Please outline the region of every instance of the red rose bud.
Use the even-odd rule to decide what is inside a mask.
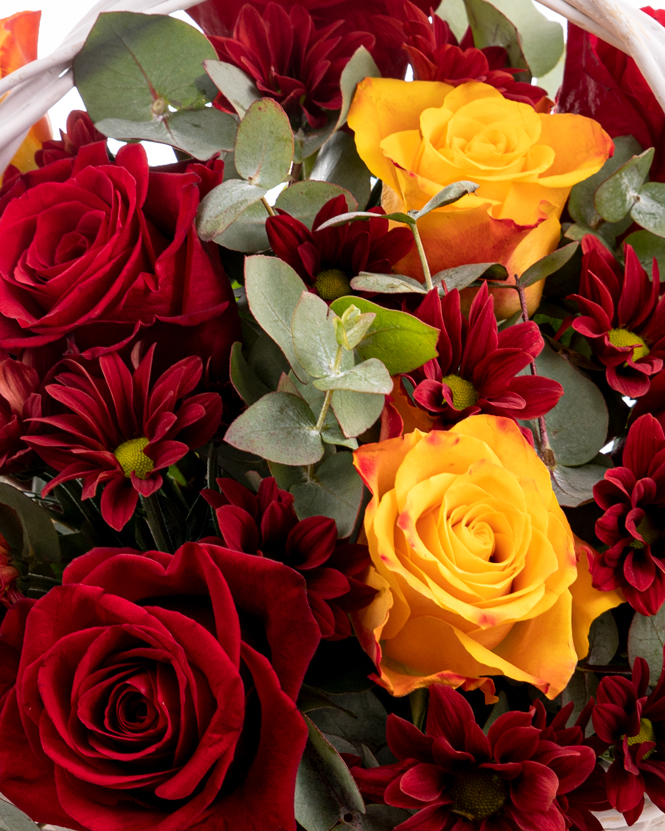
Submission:
[[[579,294],[570,295],[579,305],[581,316],[572,321],[573,328],[588,339],[594,354],[605,365],[608,384],[620,393],[635,398],[648,393],[651,377],[662,370],[665,353],[665,297],[659,298],[660,278],[656,263],[652,282],[631,246],[625,246],[625,267],[621,267],[603,245],[593,235],[586,235],[581,243],[584,251]]]
[[[215,510],[221,536],[228,548],[277,560],[296,570],[305,578],[309,603],[324,639],[335,640],[353,635],[348,614],[366,607],[377,592],[360,580],[369,563],[367,546],[338,542],[336,522],[328,517],[316,516],[299,521],[293,507],[292,494],[278,488],[274,477],[262,480],[257,496],[232,479],[217,479],[221,493],[206,489],[201,493]]]
[[[199,447],[213,437],[221,421],[222,405],[220,396],[214,392],[191,395],[202,377],[202,363],[199,357],[184,358],[152,382],[151,377],[154,348],[131,371],[116,353],[100,357],[101,377],[94,375],[81,363],[71,360],[62,362],[65,369],[46,389],[47,394],[66,408],[67,414],[34,419],[52,431],[25,439],[41,457],[59,473],[43,490],[44,496],[60,483],[75,479],[83,479],[83,499],[93,497],[99,485],[104,485],[101,501],[102,516],[111,527],[119,531],[130,520],[140,495],[147,497],[159,490],[163,481],[161,471],[176,463],[191,449]]]
[[[662,570],[665,559],[665,436],[662,425],[652,416],[647,414],[637,419],[630,427],[623,451],[622,465],[606,471],[604,479],[595,485],[593,490],[595,501],[605,514],[596,522],[596,535],[608,547],[601,553],[596,554],[590,564],[594,587],[607,591],[620,588],[631,606],[643,615],[655,615],[665,601],[665,575]]]
[[[540,376],[518,375],[542,350],[544,342],[536,324],[532,322],[516,324],[499,332],[493,306],[494,301],[483,283],[472,303],[468,319],[461,313],[459,292],[455,289],[440,299],[437,291],[430,292],[415,313],[418,318],[440,330],[437,348],[439,355],[408,376],[416,388],[413,395],[416,404],[436,419],[435,426],[448,427],[471,415],[482,413],[515,419],[531,419],[545,414],[554,407],[563,393],[563,389],[558,382]]]

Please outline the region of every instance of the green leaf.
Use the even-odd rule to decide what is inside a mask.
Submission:
[[[290,366],[281,349],[267,333],[261,331],[256,341],[252,344],[247,355],[247,361],[258,377],[271,391],[275,390],[282,374],[289,372]]]
[[[478,184],[468,181],[458,181],[445,187],[433,197],[419,210],[412,210],[408,212],[413,219],[417,220],[438,208],[457,202],[466,195],[474,193],[479,188]]]
[[[424,285],[416,280],[407,276],[398,274],[381,274],[366,272],[360,272],[360,274],[352,279],[350,283],[352,288],[357,291],[369,291],[390,294],[414,293],[426,295],[427,291]]]
[[[607,468],[594,464],[586,464],[575,467],[571,467],[557,464],[552,474],[553,488],[559,504],[566,507],[576,507],[585,502],[593,500],[593,486],[603,479]]]
[[[356,819],[355,828],[361,831],[392,831],[400,824],[410,818],[411,814],[405,810],[386,805],[373,804],[367,806],[365,815]]]
[[[217,447],[217,461],[221,469],[228,475],[247,487],[254,488],[252,478],[258,473],[260,477],[264,478],[271,475],[268,464],[259,456],[242,451],[228,445],[223,444]]]
[[[351,450],[356,450],[358,447],[358,441],[354,438],[347,438],[343,433],[333,413],[329,410],[321,433],[321,437],[325,443],[338,446],[345,447]]]
[[[203,65],[206,72],[217,88],[230,102],[238,114],[242,118],[253,103],[261,98],[261,94],[250,77],[237,67],[232,64],[216,60],[205,60]]]
[[[475,47],[480,48],[495,45],[504,47],[508,53],[508,65],[514,68],[529,68],[532,75],[539,76],[544,75],[555,67],[564,49],[563,29],[560,24],[549,20],[542,15],[529,0],[465,0],[466,9],[473,34]]]
[[[501,690],[498,695],[499,699],[493,706],[488,717],[483,726],[483,732],[486,734],[491,726],[496,720],[500,716],[510,711],[510,706],[505,691]]]
[[[352,350],[356,348],[364,338],[376,317],[374,313],[361,314],[360,310],[353,306],[349,306],[342,317],[333,319],[337,343],[342,346],[347,350]]]
[[[560,382],[564,389],[564,394],[557,404],[545,417],[550,443],[558,464],[574,466],[582,465],[593,459],[606,442],[609,419],[608,411],[602,394],[595,384],[546,344],[543,350],[536,359],[537,373]]]
[[[247,207],[259,201],[268,191],[264,188],[259,187],[238,179],[230,179],[212,189],[202,200],[198,210],[197,219],[197,231],[202,240],[209,241],[219,236],[234,222],[240,217]]]
[[[386,729],[387,711],[372,690],[368,690],[358,693],[349,693],[335,696],[332,700],[337,706],[335,708],[319,709],[310,717],[324,734],[342,737],[356,746],[364,743],[375,756],[386,748]]]
[[[599,215],[608,222],[615,223],[623,219],[634,205],[638,197],[639,192],[647,178],[654,154],[654,148],[650,148],[641,154],[634,157],[624,164],[598,187],[595,193],[594,202],[595,208]]]
[[[562,693],[562,705],[566,706],[571,700],[574,704],[574,708],[568,723],[573,724],[584,708],[591,697],[595,697],[599,682],[598,678],[594,673],[576,670],[570,680],[567,686]],[[587,729],[588,734],[593,732],[591,723]]]
[[[648,662],[650,673],[650,684],[655,685],[659,680],[663,666],[663,650],[665,643],[665,606],[662,606],[654,616],[645,616],[635,611],[628,635],[628,656],[631,666],[637,657],[642,657]]]
[[[367,77],[381,77],[381,73],[369,52],[364,46],[359,46],[345,66],[340,77],[340,87],[342,95],[342,105],[335,128],[338,131],[346,121],[355,92],[358,83]]]
[[[352,194],[337,185],[326,182],[310,181],[297,182],[282,190],[275,203],[275,208],[282,210],[301,221],[311,230],[315,217],[324,205],[330,200],[341,194],[346,197],[347,205],[352,211],[357,205]]]
[[[40,827],[32,821],[28,816],[13,805],[0,797],[0,828],[8,829],[6,831],[36,831]]]
[[[595,228],[601,221],[600,215],[596,212],[594,204],[594,194],[599,185],[629,160],[641,152],[642,148],[632,135],[614,138],[614,153],[596,174],[573,186],[568,203],[568,209],[571,216],[576,222]]]
[[[355,211],[338,215],[328,220],[320,225],[317,230],[322,230],[327,228],[339,226],[351,221],[364,221],[377,218],[377,214],[365,211]],[[415,220],[407,214],[398,212],[382,215],[382,218],[401,222],[410,226],[415,225]]]
[[[291,329],[293,344],[297,358],[308,374],[317,379],[334,373],[335,363],[338,347],[333,319],[335,315],[321,298],[309,292],[304,292],[301,297],[293,314]],[[353,367],[353,356],[348,352],[345,356],[345,368]]]
[[[523,274],[519,281],[521,286],[527,287],[546,278],[560,269],[570,260],[577,250],[579,246],[579,242],[572,242],[552,252],[541,259],[528,268]]]
[[[238,127],[234,155],[234,163],[239,175],[251,184],[270,189],[282,182],[289,175],[293,154],[293,138],[288,117],[280,105],[272,98],[262,98],[251,105]]]
[[[266,230],[266,222],[268,214],[263,203],[258,201],[247,206],[234,221],[220,234],[213,239],[215,243],[231,250],[252,254],[268,250],[270,246]]]
[[[346,709],[325,692],[309,685],[303,684],[298,695],[297,705],[299,710],[304,713],[329,708],[339,711],[346,714],[353,719],[357,718],[350,709]]]
[[[14,551],[20,552],[20,558],[28,567],[28,571],[34,571],[37,564],[50,563],[59,563],[61,559],[57,532],[50,517],[37,503],[9,484],[0,483],[0,531]]]
[[[384,364],[379,360],[372,358],[361,363],[345,371],[315,380],[313,384],[316,388],[323,391],[332,390],[346,390],[364,393],[391,394],[393,387],[393,382]]]
[[[624,244],[633,247],[638,257],[643,268],[652,276],[653,266],[653,259],[656,258],[660,274],[665,274],[665,240],[661,237],[655,235],[645,230],[641,230],[632,233],[624,239]]]
[[[337,184],[353,194],[358,205],[366,206],[371,190],[370,172],[365,164],[358,154],[353,137],[347,133],[342,131],[331,136],[321,149],[309,177],[310,181],[317,180]]]
[[[385,395],[362,393],[343,390],[334,390],[331,400],[331,407],[346,437],[355,437],[360,435],[372,426],[380,416],[385,402]]]
[[[316,430],[316,419],[310,408],[304,400],[288,393],[272,392],[253,404],[232,423],[225,434],[225,441],[238,449],[255,454],[267,460],[284,464],[299,465],[313,464],[320,460],[323,454],[323,447],[320,436]]]
[[[660,237],[665,237],[665,184],[655,182],[645,184],[640,190],[630,212],[631,218],[646,230]]]
[[[209,160],[215,153],[233,150],[237,124],[229,114],[221,112],[213,108],[205,108],[199,110],[170,113],[166,112],[161,118],[150,121],[126,121],[114,118],[106,118],[94,125],[105,135],[120,140],[146,140],[168,144],[200,160]]]
[[[608,610],[594,620],[591,625],[589,633],[589,651],[585,660],[589,665],[604,666],[608,665],[615,655],[619,647],[619,631],[614,617],[611,610]]]
[[[242,343],[237,342],[232,345],[230,360],[230,375],[231,381],[236,391],[247,405],[251,405],[272,390],[262,382],[254,370],[245,360],[242,354]]]
[[[277,258],[258,255],[245,259],[245,286],[250,310],[259,324],[281,348],[298,378],[306,382],[308,378],[295,353],[291,331],[292,319],[297,305],[306,287],[304,283],[297,274],[288,264]]]
[[[309,733],[308,740],[297,774],[295,793],[295,819],[307,831],[328,831],[343,820],[345,814],[357,812],[364,815],[365,806],[357,786],[348,768],[337,752],[308,717],[303,716],[307,724]]]
[[[463,265],[440,271],[433,275],[432,280],[434,286],[438,287],[442,286],[444,282],[448,291],[456,288],[460,290],[468,286],[487,272],[491,270],[492,277],[496,279],[501,279],[507,277],[507,272],[501,264],[497,263],[474,263]]]
[[[373,357],[383,362],[391,375],[412,371],[437,355],[436,348],[439,333],[437,329],[429,326],[411,315],[400,311],[386,309],[365,299],[353,296],[337,298],[330,306],[340,317],[350,305],[354,305],[364,313],[373,313],[377,316],[357,350],[363,361]]]
[[[448,23],[458,42],[462,40],[469,26],[468,18],[465,6],[463,0],[442,0],[435,14]]]
[[[97,123],[105,118],[149,122],[169,111],[168,106],[178,109],[200,109],[213,97],[210,83],[203,71],[202,62],[215,56],[214,48],[204,35],[192,26],[173,17],[125,12],[106,12],[99,16],[73,63],[75,82],[92,120]]]
[[[320,128],[312,129],[308,125],[302,126],[294,132],[294,162],[301,163],[315,153],[328,139],[335,129],[336,123],[336,112],[328,112],[326,124]]]
[[[352,533],[360,509],[363,493],[363,484],[353,465],[353,458],[351,453],[342,450],[326,458],[315,470],[312,479],[302,484],[294,484],[291,489],[294,499],[294,507],[299,519],[320,515],[330,517],[336,521],[339,538],[344,539]]]

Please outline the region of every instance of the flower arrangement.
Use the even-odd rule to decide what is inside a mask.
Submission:
[[[25,138],[10,124],[0,196],[0,824],[12,831],[53,824],[74,831],[237,829],[264,831],[600,831],[609,822],[665,821],[665,309],[660,270],[665,263],[665,113],[652,70],[618,48],[615,36],[569,24],[568,39],[527,0],[469,0],[432,9],[427,1],[207,0],[189,9],[199,28],[168,16],[171,5],[102,13],[68,58],[87,111],[74,111],[57,139],[40,120]],[[34,78],[38,13],[25,12],[0,21],[0,92],[14,109]],[[176,162],[150,166],[142,139],[172,146]],[[647,31],[665,32],[665,12],[646,8]]]

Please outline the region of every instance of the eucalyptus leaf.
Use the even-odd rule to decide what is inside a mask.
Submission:
[[[294,498],[294,508],[300,520],[312,516],[326,516],[335,520],[339,538],[346,539],[352,532],[359,513],[363,496],[363,483],[353,465],[353,455],[343,450],[330,456],[317,466],[311,478],[302,484],[295,484],[290,488]]]
[[[358,346],[357,351],[361,359],[377,358],[384,363],[390,375],[394,375],[411,371],[437,356],[438,329],[429,326],[411,315],[400,311],[386,309],[363,298],[352,296],[337,298],[330,306],[340,317],[349,306],[354,305],[363,313],[375,313],[376,317],[363,340]]]
[[[105,135],[120,140],[146,140],[168,144],[187,153],[200,160],[209,160],[215,153],[233,150],[237,125],[233,117],[213,108],[204,108],[192,111],[182,110],[174,113],[166,112],[160,118],[149,121],[129,121],[113,118],[106,118],[96,123],[96,128]]]
[[[501,264],[488,262],[486,263],[476,263],[466,264],[437,272],[432,277],[432,282],[435,287],[441,287],[445,282],[446,290],[465,288],[485,274],[488,270],[492,269],[494,278],[507,277],[507,272]],[[494,273],[497,269],[504,269],[497,274]]]
[[[411,817],[411,813],[405,810],[386,805],[373,804],[367,806],[365,815],[355,819],[355,828],[361,831],[391,831]]]
[[[270,246],[266,230],[266,220],[268,216],[265,206],[260,200],[247,206],[233,222],[220,234],[214,238],[214,242],[228,249],[244,253],[251,254],[262,252],[268,250]]]
[[[291,325],[292,340],[297,358],[308,374],[316,378],[327,376],[334,372],[338,345],[333,320],[335,316],[324,300],[312,293],[306,291],[301,297],[294,312]],[[353,366],[352,354],[347,353],[346,368]]]
[[[236,391],[247,405],[251,405],[272,390],[262,382],[254,370],[246,361],[242,353],[242,343],[237,342],[232,345],[230,360],[230,379]]]
[[[253,103],[262,97],[253,81],[249,76],[233,64],[216,60],[205,60],[203,64],[205,71],[218,89],[232,105],[238,114],[242,118]]]
[[[238,449],[258,455],[267,460],[283,464],[300,465],[313,464],[320,460],[323,454],[323,447],[320,436],[316,430],[316,419],[310,408],[302,398],[287,393],[272,392],[262,398],[247,409],[231,424],[225,435],[225,441]]]
[[[365,393],[373,393],[386,395],[391,393],[393,388],[393,382],[384,364],[376,358],[371,358],[345,371],[323,377],[318,378],[312,383],[316,388],[323,391],[332,390],[346,390]]]
[[[661,237],[653,234],[645,230],[641,230],[632,233],[624,239],[624,244],[633,247],[638,257],[643,268],[652,276],[654,258],[656,259],[660,274],[665,274],[665,240]]]
[[[493,706],[488,717],[483,726],[483,731],[486,735],[489,729],[498,717],[510,711],[510,706],[505,691],[501,690],[498,694],[498,701]]]
[[[619,647],[619,631],[614,617],[611,610],[608,610],[594,620],[591,625],[589,633],[589,651],[586,658],[587,663],[591,665],[604,666],[608,665],[615,655]]]
[[[385,403],[385,395],[364,393],[342,390],[335,390],[331,398],[331,406],[343,432],[348,437],[355,437],[360,435],[372,426],[380,416]]]
[[[599,683],[598,677],[593,673],[576,670],[570,679],[568,684],[562,693],[562,705],[564,706],[572,701],[574,705],[573,711],[568,721],[568,725],[572,725],[581,713],[591,697],[595,697]],[[587,736],[594,732],[591,722],[587,728]]]
[[[308,713],[316,710],[329,708],[334,710],[338,710],[353,719],[358,719],[351,709],[345,709],[341,701],[336,700],[337,697],[333,698],[324,691],[303,683],[298,696],[297,705],[299,710],[304,713]],[[316,718],[312,719],[316,724]]]
[[[341,194],[345,196],[348,208],[354,210],[357,206],[355,199],[352,194],[337,185],[328,182],[310,181],[297,182],[282,190],[275,203],[275,208],[283,211],[296,218],[311,230],[316,216],[323,206],[332,199]]]
[[[291,332],[291,324],[296,307],[306,287],[298,275],[288,264],[277,258],[258,255],[245,259],[245,287],[250,308],[256,320],[268,335],[279,345],[298,378],[306,383],[308,375],[297,358]]]
[[[341,319],[336,317],[333,320],[337,342],[347,350],[352,350],[356,348],[364,338],[375,319],[376,315],[372,313],[361,314],[360,310],[353,306],[349,306]]]
[[[662,606],[654,616],[645,616],[635,611],[628,635],[628,656],[631,666],[637,657],[642,657],[648,662],[650,674],[650,684],[655,685],[659,680],[663,666],[663,651],[665,643],[665,606]]]
[[[24,813],[17,808],[12,804],[0,797],[0,828],[4,828],[10,831],[37,831],[40,827],[35,823]]]
[[[168,105],[176,109],[201,109],[211,98],[211,85],[202,68],[202,62],[215,57],[214,47],[202,33],[187,23],[169,16],[143,14],[121,11],[100,14],[73,63],[75,83],[92,120],[114,119],[149,122],[168,111]]]
[[[282,374],[289,371],[290,366],[281,349],[271,337],[265,332],[261,331],[258,337],[248,350],[247,361],[258,377],[271,391],[275,390]]]
[[[318,226],[318,230],[322,230],[326,228],[339,226],[351,221],[363,221],[377,218],[377,214],[365,211],[355,211],[338,215],[330,219]],[[407,214],[399,212],[393,212],[393,213],[382,215],[382,218],[397,221],[412,226],[415,224],[415,220]]]
[[[417,220],[438,208],[457,202],[466,195],[474,193],[479,187],[479,185],[470,181],[458,181],[445,187],[433,197],[419,210],[412,210],[408,212],[413,219]]]
[[[321,127],[313,129],[308,125],[302,126],[294,132],[294,156],[293,161],[296,163],[301,163],[318,151],[326,142],[336,128],[336,112],[328,112],[326,124]]]
[[[654,148],[649,148],[641,154],[634,157],[624,164],[597,188],[594,199],[595,209],[602,218],[611,223],[620,222],[629,212],[637,200],[639,192],[647,178],[654,154]]]
[[[261,200],[268,191],[264,188],[259,187],[237,179],[230,179],[212,189],[201,202],[197,216],[197,231],[202,240],[209,241],[219,236],[234,222],[240,217],[247,207]]]
[[[560,269],[571,259],[579,247],[579,242],[573,242],[552,252],[541,259],[528,268],[522,275],[519,282],[522,287],[527,287],[546,278]]]
[[[376,292],[390,294],[414,293],[421,294],[427,294],[425,286],[416,280],[407,276],[398,274],[380,274],[360,271],[360,274],[353,278],[350,283],[351,287],[356,291]]]
[[[557,464],[552,474],[553,489],[560,505],[567,507],[576,507],[583,503],[593,500],[593,486],[603,479],[607,468],[596,464],[585,464],[575,467],[566,466]]]
[[[310,180],[318,180],[339,185],[352,193],[356,200],[357,205],[366,206],[371,192],[371,174],[367,167],[358,154],[353,137],[346,132],[342,131],[332,135],[320,150],[310,174]]]
[[[375,756],[386,747],[386,729],[387,713],[385,708],[371,689],[357,693],[349,693],[333,696],[331,700],[337,707],[322,709],[318,708],[310,717],[323,733],[341,737],[357,746],[364,743]]]
[[[30,571],[34,571],[37,564],[44,563],[59,563],[61,559],[58,536],[49,514],[34,501],[17,489],[7,483],[0,483],[0,532],[14,551],[20,552],[20,558],[28,567]]]
[[[346,64],[340,76],[340,87],[342,95],[342,105],[335,128],[338,131],[345,123],[358,83],[367,77],[381,77],[381,73],[371,55],[364,46],[359,46]]]
[[[665,184],[657,182],[645,184],[640,190],[630,212],[631,218],[646,230],[660,237],[665,237]]]
[[[463,0],[443,0],[435,11],[436,15],[448,23],[458,42],[462,40],[469,26],[468,18],[465,6]]]
[[[280,105],[271,98],[262,98],[251,105],[238,127],[234,155],[234,163],[239,175],[251,184],[270,189],[282,182],[289,174],[293,157],[293,138],[288,117]]]

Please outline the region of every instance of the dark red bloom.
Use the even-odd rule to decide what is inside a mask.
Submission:
[[[160,340],[160,359],[172,364],[187,355],[198,354],[218,378],[227,378],[230,345],[239,338],[239,322],[230,284],[223,271],[216,246],[199,241],[194,222],[200,199],[223,178],[222,162],[149,168],[144,149],[138,144],[124,146],[110,163],[105,142],[81,146],[75,158],[67,157],[10,180],[0,192],[0,348],[10,350],[51,346],[54,364],[65,352],[91,357],[138,339],[150,343]]]
[[[0,606],[7,608],[11,606],[23,597],[22,593],[17,588],[16,582],[20,575],[18,571],[11,563],[11,550],[9,545],[5,538],[0,533]]]
[[[396,831],[558,831],[564,831],[566,824],[558,799],[581,785],[594,769],[596,758],[592,749],[580,744],[560,746],[552,733],[546,739],[533,723],[535,709],[528,713],[513,711],[500,716],[491,726],[486,737],[475,719],[473,710],[460,693],[445,685],[435,685],[431,688],[425,735],[410,723],[392,714],[387,719],[387,743],[399,762],[390,766],[361,770],[355,767],[352,771],[362,792],[370,788],[377,797],[388,773],[393,775],[382,796],[386,804],[418,811],[411,818],[397,826]]]
[[[249,3],[242,7],[235,23],[232,37],[210,37],[219,58],[240,68],[252,78],[262,96],[277,99],[289,117],[294,129],[307,128],[317,129],[325,126],[327,118],[326,111],[338,111],[342,104],[340,81],[341,72],[359,46],[373,47],[374,37],[366,32],[340,32],[341,20],[318,30],[308,12],[301,6],[293,6],[288,12],[278,3],[270,3],[260,12]],[[233,112],[232,106],[223,106]]]
[[[649,277],[631,246],[625,246],[625,269],[621,267],[603,245],[593,235],[585,235],[582,244],[584,253],[579,293],[571,296],[578,304],[582,315],[572,321],[573,328],[588,338],[593,352],[605,366],[609,385],[622,394],[634,398],[644,395],[649,389],[650,377],[662,369],[665,356],[665,297],[659,299],[660,281],[657,264],[654,264],[653,281]]]
[[[654,615],[665,602],[665,435],[662,427],[653,416],[646,414],[637,419],[630,427],[623,452],[622,465],[606,471],[604,479],[594,486],[594,499],[605,513],[596,523],[596,536],[609,547],[594,558],[590,565],[594,586],[603,590],[621,589],[630,605],[644,615]]]
[[[473,37],[469,28],[460,46],[446,21],[434,14],[431,21],[423,11],[410,4],[411,18],[405,27],[406,38],[404,48],[408,54],[415,80],[446,82],[454,87],[469,81],[478,81],[494,87],[506,98],[537,107],[545,101],[547,94],[545,90],[529,83],[515,81],[511,70],[507,69],[507,54],[505,49],[495,46],[478,49],[473,47]]]
[[[484,283],[473,300],[468,321],[461,312],[459,291],[453,290],[440,298],[436,289],[429,293],[415,313],[418,318],[440,330],[437,348],[440,355],[409,376],[415,386],[413,396],[416,404],[433,415],[441,426],[450,426],[471,415],[482,413],[518,419],[531,419],[545,414],[556,405],[564,390],[558,382],[540,376],[518,375],[542,350],[544,343],[537,325],[531,321],[513,325],[499,332],[493,308],[493,299]]]
[[[213,436],[221,421],[222,403],[218,393],[190,394],[201,380],[202,364],[199,357],[185,358],[151,382],[154,346],[131,372],[116,353],[100,357],[101,378],[95,375],[81,363],[71,360],[62,362],[66,370],[56,377],[56,383],[46,386],[46,392],[65,408],[65,414],[35,419],[53,430],[25,439],[58,474],[44,489],[44,495],[57,485],[72,479],[83,479],[83,499],[94,497],[98,485],[105,484],[101,499],[101,513],[110,526],[119,530],[130,520],[140,494],[147,497],[159,490],[163,481],[160,471],[177,462],[192,448],[200,447]]]
[[[557,111],[575,113],[596,119],[612,138],[632,134],[643,148],[656,147],[656,152],[650,178],[656,181],[665,181],[665,115],[633,59],[620,50],[569,22],[564,76],[557,103]],[[665,27],[665,10],[647,6],[642,10]]]
[[[402,46],[404,39],[403,25],[410,17],[410,4],[402,0],[335,0],[278,0],[278,5],[289,11],[295,7],[301,7],[309,13],[317,29],[340,23],[337,34],[345,38],[351,34],[360,33],[371,34],[373,43],[370,51],[380,70],[383,77],[404,78],[406,61]],[[192,16],[208,36],[230,36],[242,9],[249,5],[263,14],[272,0],[208,0],[188,10],[188,14]],[[415,0],[415,5],[424,12],[429,12],[433,0]]]
[[[351,292],[349,281],[363,270],[379,273],[390,273],[394,264],[408,253],[414,245],[412,233],[406,228],[389,229],[389,222],[382,217],[383,209],[374,207],[371,212],[377,214],[377,218],[362,222],[352,222],[318,231],[320,225],[332,218],[348,211],[345,197],[341,194],[326,203],[315,216],[311,232],[306,225],[282,211],[266,220],[266,228],[270,244],[276,256],[288,263],[308,285],[313,286],[319,295],[329,301]]]
[[[29,419],[41,416],[41,395],[37,392],[40,382],[39,373],[33,368],[20,361],[8,357],[0,361],[0,472],[4,474],[20,472],[26,469],[35,458],[33,451],[24,443],[23,437],[35,431],[35,425],[30,424]]]
[[[80,110],[74,110],[67,116],[66,131],[60,130],[60,139],[52,139],[44,142],[42,146],[35,154],[35,159],[38,166],[43,167],[52,162],[76,156],[80,148],[86,145],[98,142],[106,142],[107,137],[97,130],[87,112]]]
[[[663,371],[651,377],[649,391],[638,399],[635,404],[631,409],[630,418],[635,419],[642,415],[649,413],[657,418],[664,430],[665,428],[665,372]]]
[[[96,549],[76,559],[64,572],[63,582],[37,601],[23,600],[8,609],[0,631],[0,791],[38,822],[91,831],[122,828],[137,831],[207,831],[214,828],[296,831],[293,806],[296,774],[308,731],[294,701],[320,637],[308,606],[302,578],[290,569],[264,558],[248,557],[212,544],[188,543],[172,555],[156,551],[141,553],[128,549]]]
[[[621,812],[629,825],[634,824],[643,810],[645,793],[661,811],[665,811],[665,674],[661,673],[658,684],[648,696],[649,668],[644,658],[637,657],[633,665],[631,679],[620,676],[607,676],[601,679],[597,692],[596,704],[592,715],[593,725],[599,739],[614,757],[606,777],[607,797],[613,808]]]
[[[279,489],[274,478],[262,479],[257,496],[232,479],[217,479],[221,494],[211,490],[203,490],[203,495],[215,510],[221,536],[226,546],[233,550],[263,556],[284,563],[302,574],[307,584],[307,593],[311,608],[324,638],[334,640],[352,636],[348,613],[365,607],[377,592],[359,580],[369,563],[368,547],[358,544],[338,543],[336,522],[328,517],[316,515],[299,521],[293,507],[294,497],[286,491]]]

